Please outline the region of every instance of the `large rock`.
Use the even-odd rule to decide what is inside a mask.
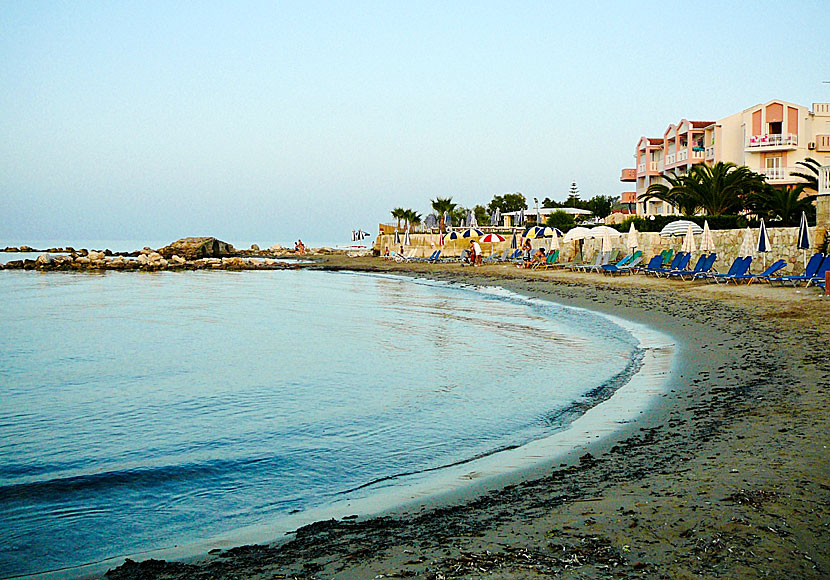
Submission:
[[[212,237],[187,237],[179,240],[165,247],[158,250],[158,253],[169,259],[175,254],[188,260],[195,260],[203,258],[210,258],[214,257],[219,258],[236,253],[235,248],[231,245]]]

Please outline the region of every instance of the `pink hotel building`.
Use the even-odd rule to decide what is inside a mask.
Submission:
[[[791,175],[792,171],[804,171],[795,163],[809,157],[815,159],[822,165],[830,165],[830,103],[813,103],[813,109],[779,100],[773,100],[750,108],[717,121],[690,121],[684,118],[676,125],[670,124],[661,138],[642,137],[637,144],[635,156],[636,167],[622,170],[621,181],[634,183],[636,190],[622,193],[622,203],[636,204],[636,213],[642,215],[677,214],[676,208],[659,200],[643,201],[640,197],[652,183],[661,182],[664,175],[685,173],[692,165],[699,163],[715,164],[720,161],[744,165],[756,172],[765,174],[769,183],[776,185],[796,184],[803,180]]]

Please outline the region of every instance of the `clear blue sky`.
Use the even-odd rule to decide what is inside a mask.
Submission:
[[[806,105],[830,100],[830,45],[827,39],[830,1],[784,2],[355,2],[1,2],[0,17],[0,239],[173,239],[187,235],[213,235],[234,242],[287,243],[297,238],[345,243],[352,228],[374,229],[396,205],[427,213],[431,197],[450,196],[464,206],[488,203],[495,194],[518,191],[529,197],[564,199],[570,182],[576,181],[583,197],[621,193],[620,168],[633,166],[633,149],[640,135],[656,136],[679,119],[714,120],[775,97]]]

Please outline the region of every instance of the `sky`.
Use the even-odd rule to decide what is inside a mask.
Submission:
[[[641,136],[660,136],[668,125],[682,119],[713,121],[775,97],[806,106],[830,100],[830,47],[827,41],[830,1],[745,2],[380,2],[48,2],[4,0],[0,12],[0,240],[69,239],[172,240],[191,235],[210,235],[235,243],[288,244],[296,239],[347,244],[352,228],[374,232],[396,206],[427,214],[435,197],[450,197],[464,207],[490,203],[494,195],[520,191],[532,203],[533,197],[564,200],[573,181],[584,198],[621,193],[620,169],[633,166],[634,147]]]

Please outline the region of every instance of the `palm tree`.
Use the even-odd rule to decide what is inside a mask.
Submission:
[[[815,195],[802,196],[807,187],[806,183],[793,186],[776,187],[768,186],[750,196],[748,200],[748,205],[753,212],[770,220],[781,221],[783,226],[795,226],[799,224],[802,211],[809,216],[813,214],[815,210],[813,203]]]
[[[808,157],[803,161],[796,162],[796,165],[800,165],[807,169],[810,173],[792,172],[791,175],[795,177],[799,177],[805,180],[805,188],[818,192],[818,183],[819,169],[821,165],[817,160]]]
[[[440,230],[443,234],[445,231],[444,215],[446,211],[452,213],[457,204],[453,203],[451,197],[445,198],[438,197],[434,200],[431,200],[432,207],[438,216],[440,223]]]
[[[692,215],[701,209],[709,215],[720,215],[737,213],[743,209],[748,196],[763,189],[766,185],[764,176],[755,173],[745,166],[738,166],[730,162],[719,162],[712,166],[701,164],[693,165],[687,174],[664,177],[668,184],[652,184],[641,198],[645,200],[656,198],[667,202],[677,207],[685,215]]]
[[[400,230],[401,226],[401,222],[404,218],[405,210],[400,207],[392,209],[391,214],[393,218],[397,219],[397,229]]]
[[[421,223],[421,215],[411,209],[403,210],[403,218],[408,229],[409,225],[417,225]]]

